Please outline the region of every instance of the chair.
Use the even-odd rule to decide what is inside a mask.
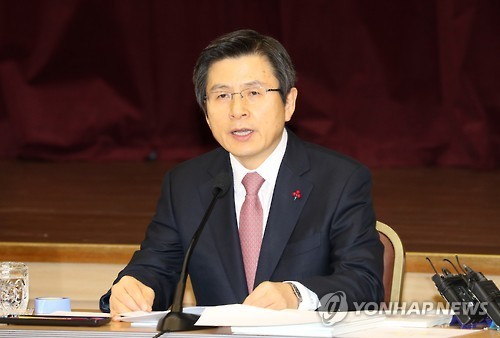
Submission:
[[[405,262],[405,254],[401,239],[393,229],[384,223],[377,221],[376,224],[376,229],[378,230],[381,242],[384,246],[384,268],[383,281],[385,294],[384,301],[386,304],[390,302],[393,303],[398,304],[401,296]]]

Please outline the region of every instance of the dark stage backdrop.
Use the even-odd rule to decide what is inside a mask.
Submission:
[[[146,0],[90,1],[66,0],[54,1],[2,0],[0,4],[0,159],[67,160],[142,160],[154,157],[165,160],[187,159],[216,146],[196,104],[191,80],[192,68],[199,51],[217,36],[239,28],[251,28],[278,38],[290,52],[298,73],[299,104],[290,127],[303,138],[349,154],[372,167],[418,166],[427,165],[485,168],[500,167],[500,1],[421,0],[367,1],[263,0],[160,1]]]

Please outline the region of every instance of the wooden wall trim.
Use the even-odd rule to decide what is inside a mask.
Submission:
[[[139,245],[97,244],[52,243],[12,242],[0,242],[0,260],[7,261],[42,262],[89,263],[101,263],[124,264],[128,263],[133,253],[139,249]],[[442,261],[445,257],[449,259],[455,264],[455,253],[440,253],[406,252],[406,272],[417,272],[434,273],[425,257],[429,257],[439,270],[441,266],[449,264]],[[476,271],[480,271],[489,275],[500,275],[500,255],[470,254],[462,254],[458,253],[459,257],[462,264],[468,265]]]
[[[50,262],[81,263],[104,263],[127,264],[132,255],[140,247],[137,245],[99,244],[58,243],[10,242],[0,242],[0,256],[3,261]]]
[[[450,264],[443,261],[446,258],[453,262],[454,265],[457,266],[455,255],[458,255],[460,262],[472,268],[473,270],[482,272],[489,275],[500,275],[500,255],[472,254],[448,253],[436,253],[414,252],[408,252],[406,255],[406,267],[408,272],[425,272],[434,273],[429,263],[426,259],[428,256],[434,264],[439,273],[441,266],[446,266],[450,271],[454,271]]]

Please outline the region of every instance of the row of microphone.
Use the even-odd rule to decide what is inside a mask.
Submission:
[[[452,273],[449,269],[442,267],[442,274],[438,273],[431,260],[427,257],[428,260],[435,273],[431,278],[440,294],[449,304],[459,322],[464,326],[470,325],[483,322],[492,321],[496,326],[500,326],[500,291],[493,281],[486,278],[483,273],[475,271],[466,265],[461,265],[457,255],[455,256],[457,263],[461,270],[460,272],[453,263],[448,259],[443,259],[452,266],[456,273]]]

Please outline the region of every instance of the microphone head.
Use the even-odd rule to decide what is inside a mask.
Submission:
[[[212,192],[215,197],[216,195],[218,199],[224,196],[228,191],[232,183],[232,177],[229,173],[225,172],[220,172],[215,178]]]

